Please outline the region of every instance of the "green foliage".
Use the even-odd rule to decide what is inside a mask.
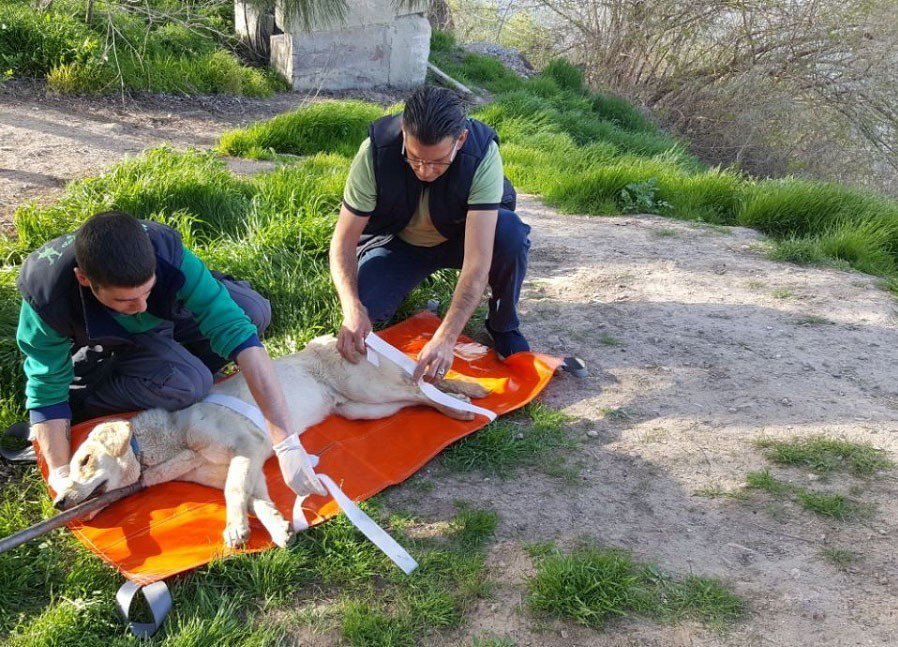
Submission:
[[[691,576],[679,581],[654,566],[635,562],[630,554],[621,550],[584,545],[567,554],[550,549],[537,558],[537,572],[528,582],[528,604],[535,611],[598,629],[619,617],[640,616],[670,621],[692,618],[718,629],[726,628],[745,614],[744,603],[716,580]]]
[[[455,502],[458,512],[453,523],[456,541],[465,548],[479,548],[492,538],[498,525],[499,515],[494,511],[477,509],[464,502]]]
[[[100,37],[74,16],[64,13],[37,11],[27,3],[0,2],[0,69],[13,71],[14,76],[42,76],[50,72],[55,66],[87,61],[98,56],[102,48]]]
[[[46,77],[50,88],[60,93],[97,94],[125,89],[142,91],[187,94],[230,94],[266,97],[286,84],[271,71],[245,66],[228,49],[229,43],[217,41],[213,34],[231,31],[230,20],[220,13],[224,4],[193,7],[188,20],[174,18],[185,9],[176,3],[153,2],[146,7],[152,18],[113,4],[97,3],[94,22],[90,25],[82,21],[83,4],[58,2],[42,12],[25,4],[3,0],[0,4],[0,70],[11,70],[13,75],[24,77]]]
[[[442,454],[441,461],[450,469],[461,472],[478,470],[505,478],[511,477],[519,467],[530,465],[545,468],[553,463],[553,459],[564,461],[561,450],[572,447],[573,443],[565,431],[570,419],[562,413],[536,403],[530,405],[520,414],[501,418],[450,447]]]
[[[835,548],[827,548],[822,550],[820,554],[823,558],[836,566],[839,570],[846,571],[849,567],[861,560],[860,554],[848,550]]]
[[[431,52],[451,52],[456,45],[455,36],[450,32],[437,30],[433,30],[431,35],[430,48]]]
[[[779,497],[791,497],[798,501],[802,507],[821,516],[833,518],[840,521],[852,520],[866,516],[870,510],[869,506],[864,506],[842,494],[813,491],[792,483],[786,483],[775,478],[768,469],[749,473],[746,478],[746,488],[762,490]]]
[[[658,185],[657,178],[652,177],[646,181],[628,184],[620,192],[618,200],[623,213],[647,213],[662,214],[671,208],[670,204],[658,197]]]
[[[272,153],[302,155],[318,152],[333,152],[352,157],[366,136],[369,123],[384,114],[380,108],[360,101],[328,101],[310,105],[292,112],[283,114],[267,121],[257,123],[247,128],[230,131],[223,134],[218,149],[225,154],[249,157],[264,157]]]
[[[768,459],[779,464],[796,466],[809,469],[818,474],[828,475],[837,472],[847,472],[859,477],[870,477],[881,471],[894,468],[894,463],[883,450],[878,449],[867,443],[859,443],[823,436],[814,436],[806,438],[800,438],[784,441],[763,438],[755,442],[757,446],[763,448]]]
[[[552,79],[560,89],[570,91],[576,93],[581,93],[585,90],[583,72],[565,59],[560,58],[552,61],[543,69],[542,75]]]

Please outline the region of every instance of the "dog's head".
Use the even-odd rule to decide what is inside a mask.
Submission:
[[[70,476],[72,483],[69,489],[57,494],[54,505],[57,509],[66,510],[90,498],[111,490],[127,486],[137,481],[140,476],[140,466],[130,446],[131,424],[126,420],[113,420],[97,425],[75,452],[70,461]]]

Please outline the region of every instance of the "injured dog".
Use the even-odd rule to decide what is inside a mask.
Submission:
[[[127,420],[107,421],[96,426],[72,456],[70,465],[72,488],[58,494],[53,505],[64,510],[101,493],[141,481],[148,486],[174,480],[190,481],[224,490],[226,510],[225,544],[233,548],[244,544],[250,534],[247,512],[251,509],[278,546],[286,546],[293,536],[291,526],[270,500],[262,468],[272,453],[271,439],[249,419],[227,407],[209,402],[201,402],[175,412],[157,409],[142,412]],[[354,365],[339,355],[333,335],[314,339],[300,352],[274,361],[294,421],[301,426],[300,433],[334,413],[350,419],[372,419],[387,417],[410,405],[426,405],[456,419],[471,420],[473,413],[453,409],[429,399],[399,366],[380,355],[378,366],[366,360]],[[462,400],[484,397],[490,392],[479,384],[460,380],[444,379],[436,387]],[[239,375],[215,385],[212,391],[250,403],[254,402],[244,378]],[[132,434],[139,452],[133,450]]]

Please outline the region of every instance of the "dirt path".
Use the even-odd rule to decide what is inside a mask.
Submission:
[[[868,276],[835,270],[798,268],[765,260],[759,234],[745,229],[711,228],[654,217],[589,218],[557,215],[534,199],[522,198],[519,212],[534,228],[531,267],[522,303],[528,336],[539,350],[582,355],[593,369],[589,379],[560,378],[551,384],[543,400],[575,417],[580,444],[571,460],[582,465],[582,480],[575,486],[529,471],[509,481],[449,476],[432,466],[436,488],[428,494],[399,487],[388,496],[396,506],[412,506],[423,518],[448,519],[458,498],[495,507],[503,519],[489,559],[491,577],[499,582],[495,597],[477,606],[464,629],[443,642],[454,646],[485,632],[513,638],[517,645],[563,646],[584,645],[892,645],[898,632],[897,591],[898,507],[895,476],[867,481],[840,477],[822,484],[800,470],[776,470],[808,487],[846,491],[877,507],[868,520],[849,522],[824,521],[795,505],[756,495],[747,500],[695,496],[702,491],[741,488],[748,472],[768,465],[751,441],[759,437],[787,438],[821,433],[871,442],[898,457],[898,383],[898,329],[894,301]],[[75,102],[50,99],[18,89],[14,97],[0,92],[0,213],[7,215],[24,199],[54,197],[66,179],[93,174],[122,157],[166,140],[178,146],[211,146],[220,130],[293,107],[301,98],[216,104],[166,99],[140,106],[120,107],[115,101]],[[582,536],[624,548],[675,573],[718,576],[748,601],[752,615],[724,637],[692,625],[669,627],[627,619],[600,633],[560,623],[537,623],[522,610],[522,578],[533,569],[522,543],[549,539],[568,546]],[[844,572],[819,555],[826,548],[849,549],[863,558]]]

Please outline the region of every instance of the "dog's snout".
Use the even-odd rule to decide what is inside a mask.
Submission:
[[[53,507],[58,511],[62,511],[66,510],[68,497],[65,495],[56,498],[53,503]]]

